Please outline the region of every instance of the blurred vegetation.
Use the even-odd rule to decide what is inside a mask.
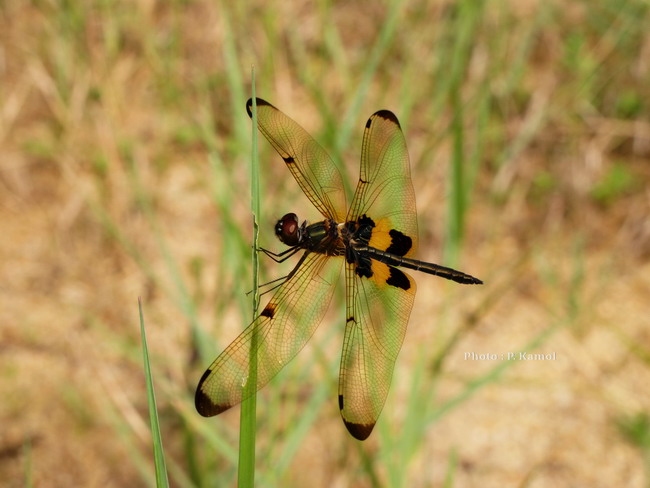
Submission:
[[[386,407],[372,437],[363,445],[349,438],[341,424],[335,399],[342,330],[343,285],[312,344],[259,395],[257,483],[261,486],[467,486],[473,484],[549,486],[648,486],[647,446],[639,440],[650,408],[648,311],[650,238],[648,187],[650,173],[650,5],[646,0],[545,2],[494,0],[279,3],[178,0],[169,2],[11,0],[0,2],[0,223],[6,236],[0,245],[1,392],[0,478],[22,486],[141,486],[155,481],[138,325],[137,296],[143,296],[149,349],[170,482],[175,486],[232,486],[237,472],[237,411],[207,421],[194,412],[192,394],[202,371],[250,320],[251,258],[250,174],[251,126],[244,104],[251,92],[250,69],[255,66],[258,93],[303,125],[329,152],[354,186],[363,125],[370,114],[384,107],[397,113],[407,138],[419,210],[421,258],[457,267],[486,281],[478,291],[418,276],[418,297]],[[279,250],[271,229],[277,218],[293,208],[310,220],[319,219],[267,142],[260,142],[262,208],[260,246]],[[501,354],[523,351],[558,354],[554,362],[467,361],[468,351]],[[262,283],[283,275],[289,268],[262,261]]]

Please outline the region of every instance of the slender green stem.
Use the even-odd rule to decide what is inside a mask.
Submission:
[[[255,478],[255,451],[256,429],[256,396],[255,391],[257,383],[257,336],[253,335],[251,343],[250,364],[245,396],[247,399],[242,402],[240,420],[240,441],[238,474],[240,487],[253,487]],[[257,219],[260,213],[259,190],[259,162],[257,150],[257,122],[254,68],[252,68],[252,97],[253,101],[252,112],[252,144],[251,167],[251,209],[253,217],[253,249],[252,256],[253,278],[253,317],[256,316],[259,303],[259,283],[258,242],[259,224]]]

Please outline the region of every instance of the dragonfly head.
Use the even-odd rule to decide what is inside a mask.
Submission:
[[[300,225],[298,217],[295,213],[287,213],[277,223],[275,227],[275,233],[279,240],[288,246],[296,246],[302,241],[303,229],[305,227]]]

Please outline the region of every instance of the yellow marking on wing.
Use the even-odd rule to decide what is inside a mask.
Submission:
[[[389,233],[393,228],[387,218],[383,218],[375,223],[375,226],[372,230],[372,234],[369,242],[369,246],[380,250],[384,251],[392,244],[392,239]]]
[[[391,268],[386,264],[373,259],[371,261],[371,266],[372,276],[366,279],[373,281],[378,288],[393,287],[400,290],[400,292],[405,292],[414,295],[416,292],[417,288],[415,280],[407,273],[398,268],[393,267],[392,283],[388,283],[388,280],[391,279]],[[408,279],[408,283],[404,281]]]
[[[372,259],[371,264],[372,275],[369,279],[375,282],[379,287],[388,286],[386,282],[390,276],[390,271],[388,265]]]

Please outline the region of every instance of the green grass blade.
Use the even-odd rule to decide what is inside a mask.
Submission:
[[[149,360],[142,306],[141,301],[139,297],[138,301],[144,366],[149,412],[153,442],[153,446],[156,480],[156,486],[161,487],[168,487],[169,485],[165,460],[162,440],[156,404],[155,395]]]
[[[246,387],[248,398],[242,402],[240,418],[240,442],[238,475],[240,487],[253,487],[255,476],[256,409],[256,397],[255,390],[257,383],[257,338],[254,334],[252,338],[248,381]],[[252,69],[252,97],[253,101],[252,112],[252,144],[251,167],[251,209],[253,216],[253,250],[252,254],[253,276],[253,316],[256,316],[259,303],[259,264],[257,251],[258,247],[258,236],[259,230],[258,217],[260,213],[259,190],[259,160],[257,150],[257,120],[254,69]]]
[[[462,241],[466,215],[466,204],[468,188],[466,184],[465,167],[465,147],[467,143],[464,131],[465,109],[462,93],[466,73],[469,68],[474,40],[474,30],[481,17],[481,7],[471,2],[462,2],[459,6],[459,31],[454,49],[453,63],[451,68],[449,94],[452,113],[451,127],[453,142],[453,150],[449,191],[450,197],[449,202],[447,224],[447,239],[445,247],[445,258],[451,265],[455,264],[459,248]]]

